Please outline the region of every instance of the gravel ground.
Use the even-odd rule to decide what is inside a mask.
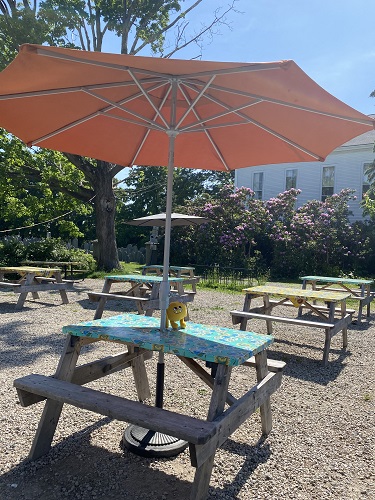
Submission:
[[[281,387],[272,397],[273,430],[267,439],[261,439],[259,411],[251,416],[217,452],[209,490],[209,499],[375,499],[374,372],[375,336],[374,314],[360,325],[352,324],[348,332],[349,346],[345,353],[341,348],[341,335],[334,336],[328,368],[321,365],[324,331],[276,323],[274,330],[275,342],[267,352],[270,358],[287,362]],[[1,293],[0,302],[0,498],[10,500],[115,499],[188,499],[195,469],[191,466],[187,449],[177,457],[159,460],[142,458],[120,448],[121,437],[126,424],[86,411],[65,405],[56,431],[52,449],[48,455],[31,463],[27,463],[27,457],[43,407],[43,402],[24,409],[20,406],[13,384],[13,379],[32,373],[53,374],[65,340],[60,328],[65,325],[93,319],[95,305],[87,300],[87,290],[101,290],[102,280],[87,280],[76,285],[76,291],[69,293],[70,304],[62,306],[59,294],[43,294],[38,302],[28,301],[22,311],[14,312],[15,296],[11,293]],[[206,414],[209,397],[207,387],[172,356],[166,356],[165,407],[202,417]],[[198,291],[194,302],[189,307],[190,319],[197,322],[232,327],[229,310],[242,307],[243,297],[239,294]],[[94,388],[136,399],[136,394],[130,370],[126,370],[90,384]],[[99,343],[86,348],[80,358],[80,363],[120,351],[118,345]],[[230,389],[236,395],[244,384],[253,385],[254,370],[238,367],[233,373]],[[103,316],[108,316],[122,312],[125,305],[112,301]],[[147,362],[151,388],[155,387],[154,375],[157,357]],[[266,334],[265,321],[253,320],[250,324],[251,330]],[[285,314],[296,312],[286,308]]]

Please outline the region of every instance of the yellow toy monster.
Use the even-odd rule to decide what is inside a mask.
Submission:
[[[186,324],[184,319],[187,315],[187,308],[185,304],[180,302],[171,302],[168,307],[166,312],[167,312],[166,326],[168,327],[170,322],[173,329],[178,329],[178,320],[180,323],[180,328],[186,328]]]

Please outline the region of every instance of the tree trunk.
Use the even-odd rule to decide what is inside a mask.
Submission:
[[[107,271],[120,268],[120,264],[117,250],[115,230],[115,220],[116,202],[113,190],[112,177],[107,170],[99,168],[95,170],[95,174],[92,179],[93,186],[95,194],[94,202],[96,222],[96,234],[98,242],[98,251],[97,260],[98,268]]]

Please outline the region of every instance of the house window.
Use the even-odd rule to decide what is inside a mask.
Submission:
[[[253,190],[255,194],[255,198],[261,200],[262,200],[263,196],[263,172],[253,173]]]
[[[328,196],[332,196],[334,192],[334,185],[335,167],[331,166],[327,167],[323,167],[322,186],[322,192],[321,201],[325,201],[327,197]]]
[[[294,190],[297,186],[297,169],[289,169],[287,170],[286,171],[286,182],[285,189],[288,190],[294,188]]]
[[[373,164],[371,163],[365,163],[363,167],[362,184],[362,198],[363,198],[365,194],[366,194],[370,187],[370,183],[368,177],[366,173],[367,168]]]

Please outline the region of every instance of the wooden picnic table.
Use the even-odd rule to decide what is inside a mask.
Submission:
[[[197,275],[196,277],[194,272],[195,268],[187,266],[175,266],[169,265],[169,276],[172,276],[180,278],[182,277],[186,279],[185,284],[192,284],[192,291],[196,293],[196,285],[199,281],[200,278]],[[160,276],[164,275],[163,274],[164,265],[145,265],[142,269],[142,274],[147,275],[151,273],[156,273],[156,275]]]
[[[95,314],[94,319],[101,319],[107,300],[130,300],[135,302],[139,314],[145,314],[151,317],[154,311],[160,309],[160,289],[163,278],[161,276],[147,275],[110,275],[105,277],[105,281],[103,287],[102,292],[89,292],[88,295],[90,300],[99,302]],[[184,290],[185,278],[169,277],[168,281],[171,288],[170,293],[170,301],[174,300],[185,303],[193,301],[195,293]],[[128,284],[128,289],[124,291],[119,291],[111,292],[112,285],[116,283]]]
[[[240,324],[240,330],[246,330],[248,320],[255,318],[265,320],[268,334],[272,333],[272,321],[292,324],[314,328],[321,328],[325,330],[325,343],[323,353],[323,364],[327,365],[332,337],[341,331],[343,336],[343,348],[347,348],[347,326],[351,323],[353,311],[346,310],[346,300],[350,297],[350,293],[346,293],[331,291],[309,290],[298,288],[281,287],[266,285],[244,289],[245,297],[242,311],[238,310],[231,311],[233,324]],[[307,308],[312,315],[311,319],[307,320],[298,315],[297,319],[287,316],[272,316],[272,310],[278,306],[290,306],[300,309]],[[263,306],[251,308],[251,300],[258,297],[263,297]],[[322,302],[326,305],[317,305],[318,301]]]
[[[64,403],[88,410],[139,426],[155,433],[162,433],[185,441],[189,445],[191,464],[196,469],[190,500],[202,500],[207,498],[210,479],[216,451],[250,415],[260,408],[262,432],[268,434],[272,427],[270,396],[280,387],[284,363],[267,361],[266,349],[273,341],[272,337],[249,332],[244,333],[231,329],[188,322],[184,330],[159,330],[157,318],[131,314],[125,314],[64,327],[63,332],[68,336],[55,374],[51,377],[35,374],[26,376],[14,381],[22,406],[28,406],[42,400],[47,399],[29,456],[30,461],[36,459],[49,452],[53,438]],[[147,405],[141,402],[150,397],[150,392],[144,359],[151,356],[153,351],[163,352],[181,360],[188,368],[212,389],[212,396],[208,407],[206,420],[181,413]],[[132,368],[139,401],[134,401],[81,386],[130,366]],[[115,342],[128,346],[124,352],[77,367],[77,362],[82,346],[100,341]],[[256,368],[257,383],[251,387],[248,380],[244,382],[241,397],[234,397],[228,390],[232,369],[242,365]],[[201,361],[217,362],[218,367],[214,379],[203,367]],[[180,389],[184,391],[184,382]]]
[[[79,266],[80,262],[70,261],[31,261],[27,260],[27,261],[22,262],[22,265],[31,266],[39,266],[45,267],[45,266],[49,267],[50,266],[61,267],[64,273],[64,279],[67,279],[68,275],[68,269],[70,273],[70,276],[73,277],[74,272],[74,268],[75,266]]]
[[[60,269],[25,266],[6,266],[0,268],[0,291],[10,290],[19,294],[19,297],[15,309],[20,310],[23,306],[28,295],[30,292],[34,300],[39,298],[39,292],[52,291],[59,291],[63,303],[65,304],[69,302],[66,292],[66,290],[71,288],[72,284],[66,282],[62,279]],[[19,278],[11,281],[5,279],[5,275],[16,274]]]
[[[350,298],[359,301],[358,316],[358,323],[361,323],[363,306],[367,306],[367,317],[370,317],[370,304],[374,297],[371,291],[371,287],[374,282],[373,280],[359,279],[316,276],[303,276],[299,279],[303,280],[301,288],[306,289],[308,284],[312,287],[313,290],[329,290],[345,292],[351,294]],[[323,285],[318,287],[317,283],[322,283]],[[340,287],[332,290],[332,286]]]

